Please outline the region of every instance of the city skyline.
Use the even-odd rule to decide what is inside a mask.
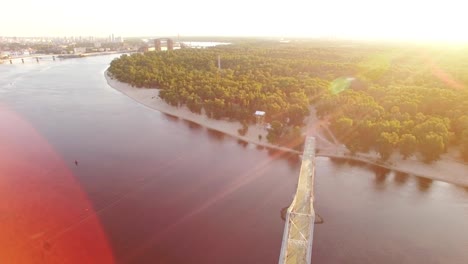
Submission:
[[[318,1],[293,0],[286,2],[254,2],[244,0],[220,3],[213,0],[166,2],[155,4],[140,0],[134,0],[130,6],[108,1],[97,1],[84,0],[72,7],[66,7],[54,0],[38,1],[25,0],[3,3],[3,10],[9,10],[0,17],[0,23],[13,26],[2,28],[1,36],[10,37],[42,37],[87,36],[106,37],[113,33],[117,36],[128,37],[157,36],[204,36],[293,37],[321,38],[326,37],[359,39],[468,41],[468,37],[464,32],[463,26],[468,24],[468,17],[463,15],[466,5],[461,1],[452,0],[406,1],[402,0],[388,1],[371,1],[367,0],[345,1],[340,0]]]

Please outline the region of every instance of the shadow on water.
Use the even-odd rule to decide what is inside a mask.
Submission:
[[[324,219],[317,213],[315,213],[315,219],[314,224],[322,224],[324,223]]]
[[[375,181],[374,181],[376,189],[380,191],[385,189],[386,184],[385,183],[388,175],[390,171],[389,169],[384,168],[376,166],[373,166],[371,167],[374,172],[375,176]]]
[[[283,156],[287,159],[288,165],[292,168],[296,168],[301,165],[301,159],[299,155],[291,153],[288,153]]]
[[[268,155],[271,156],[278,156],[286,154],[282,151],[276,149],[265,147],[268,152]]]
[[[255,147],[259,150],[263,150],[266,148],[264,146],[258,145]]]
[[[350,159],[345,157],[342,158],[338,157],[330,157],[330,160],[334,165],[341,166],[345,164],[362,168],[367,166],[369,165],[365,162],[357,160]],[[371,164],[372,168],[370,169],[373,169],[373,167]]]
[[[221,141],[224,139],[225,135],[224,133],[211,129],[207,128],[207,130],[209,137],[216,140]]]
[[[386,174],[376,173],[375,174],[375,181],[376,185],[382,185],[384,184],[387,177],[387,175]]]
[[[353,166],[362,167],[360,168],[367,166],[367,163],[366,163],[362,161],[349,159],[347,162],[349,165]]]
[[[344,158],[339,158],[331,157],[329,158],[332,163],[336,165],[341,165],[346,164],[346,159]]]
[[[375,166],[371,169],[375,172],[376,177],[382,177],[386,178],[388,174],[389,174],[391,170],[390,170],[386,168]]]
[[[419,191],[423,192],[427,192],[430,188],[432,185],[433,181],[434,180],[421,177],[416,177]]]
[[[290,156],[295,154],[277,149],[266,147],[264,148],[268,151],[268,155],[276,159],[289,159]]]
[[[162,113],[166,121],[167,120],[173,122],[177,122],[179,121],[179,117],[165,113]]]
[[[245,147],[243,148],[247,147],[248,144],[249,143],[241,139],[237,139],[237,143],[243,147]]]
[[[190,130],[194,131],[197,130],[201,130],[202,128],[202,126],[198,124],[188,120],[183,120],[185,124],[187,124],[190,129]]]
[[[285,207],[280,210],[280,216],[283,221],[284,221],[286,220],[286,216],[287,212],[289,206]]]
[[[395,183],[400,186],[405,184],[408,180],[409,179],[409,175],[405,173],[401,172],[396,172],[394,178]]]
[[[290,168],[293,169],[297,169],[299,165],[300,167],[301,162],[301,158],[298,154],[271,148],[266,147],[262,147],[262,148],[267,150],[268,152],[268,156],[271,158],[278,160],[283,160],[287,161]],[[297,176],[299,175],[294,175]]]

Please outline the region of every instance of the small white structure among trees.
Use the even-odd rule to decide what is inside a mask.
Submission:
[[[263,125],[264,123],[264,118],[266,113],[263,111],[256,111],[254,115],[255,115],[256,119],[257,126],[258,125]]]

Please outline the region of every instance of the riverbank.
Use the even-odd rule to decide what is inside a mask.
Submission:
[[[374,152],[354,155],[349,155],[349,151],[342,145],[336,142],[332,142],[325,137],[326,127],[322,121],[317,119],[312,108],[312,114],[305,120],[306,124],[303,131],[306,135],[316,137],[318,151],[317,156],[346,159],[358,161],[385,168],[425,178],[447,182],[462,186],[468,187],[468,165],[457,161],[447,154],[443,155],[441,160],[430,164],[426,164],[412,157],[404,161],[399,154],[395,154],[386,162],[380,162],[378,154]],[[246,142],[252,143],[264,147],[299,154],[301,154],[301,152],[288,148],[275,145],[268,143],[266,137],[267,131],[263,126],[257,125],[250,125],[246,134],[242,137],[237,131],[243,126],[238,122],[233,122],[225,120],[215,120],[203,115],[192,113],[186,106],[178,107],[172,106],[163,101],[159,96],[159,90],[147,88],[142,89],[133,87],[110,77],[106,70],[104,74],[109,86],[121,92],[136,101],[146,106],[164,113],[175,116],[180,118],[223,133]]]
[[[238,129],[242,128],[241,122],[235,122],[224,120],[218,120],[212,119],[202,114],[202,115],[191,112],[186,106],[176,107],[168,104],[159,97],[159,90],[152,88],[135,88],[110,77],[107,71],[105,71],[105,77],[109,86],[121,92],[136,101],[146,106],[166,114],[178,117],[185,120],[198,124],[207,128],[221,132],[246,142],[255,144],[263,147],[299,154],[301,154],[301,152],[288,148],[275,145],[268,143],[266,137],[267,131],[262,125],[249,125],[247,133],[243,136],[239,135]]]
[[[68,54],[62,55],[56,56],[61,59],[76,58],[86,57],[101,56],[116,54],[133,53],[138,51],[136,50],[124,50],[122,51],[111,51],[97,52],[93,52],[78,54]]]
[[[317,156],[349,160],[368,164],[374,166],[376,166],[402,173],[420,177],[454,184],[465,187],[468,187],[468,165],[451,160],[447,157],[443,157],[438,161],[431,164],[427,164],[420,161],[415,157],[411,157],[404,161],[399,154],[393,155],[388,161],[384,162],[379,161],[378,154],[376,153],[360,153],[352,155],[346,151],[339,151],[335,152],[327,151],[323,151],[317,154]]]

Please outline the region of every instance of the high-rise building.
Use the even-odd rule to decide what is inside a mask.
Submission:
[[[171,39],[167,39],[167,50],[173,50],[174,48],[174,41]]]
[[[159,39],[155,39],[154,42],[155,50],[157,51],[161,51],[161,40]]]

